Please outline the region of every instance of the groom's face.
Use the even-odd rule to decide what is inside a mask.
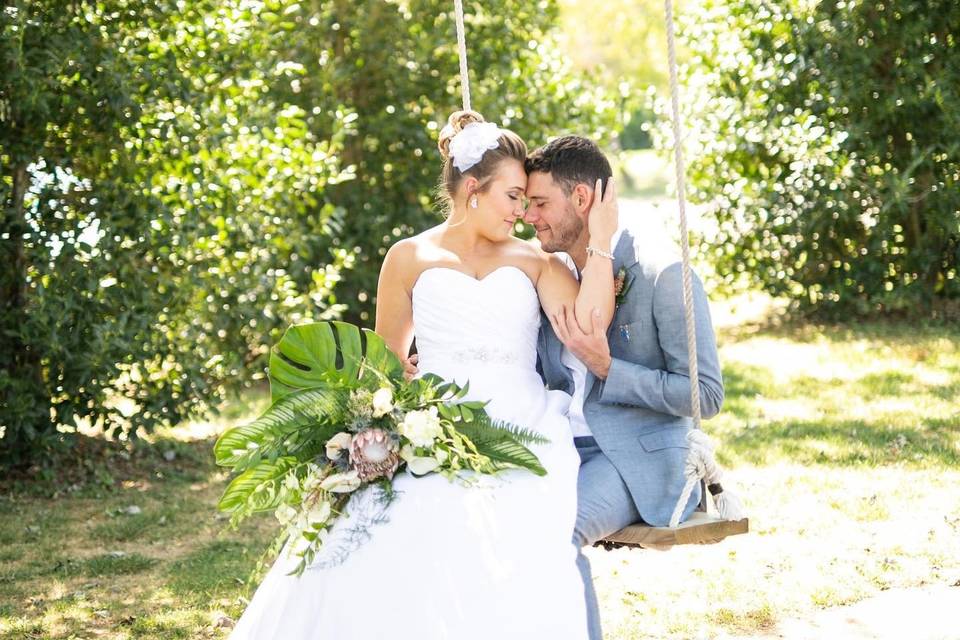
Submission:
[[[539,241],[543,250],[550,253],[560,251],[569,252],[584,230],[584,222],[577,214],[572,201],[572,194],[566,194],[561,185],[554,181],[549,173],[535,171],[528,175],[526,194],[529,204],[524,216],[524,221],[534,227]]]

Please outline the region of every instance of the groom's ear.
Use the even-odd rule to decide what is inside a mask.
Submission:
[[[584,218],[592,205],[592,192],[584,183],[579,183],[573,189],[571,195],[572,203],[578,215]]]

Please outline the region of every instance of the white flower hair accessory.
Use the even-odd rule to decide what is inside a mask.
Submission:
[[[478,163],[486,151],[498,148],[501,131],[496,124],[484,122],[472,122],[466,126],[452,138],[449,144],[449,151],[455,167],[462,172],[466,171]]]

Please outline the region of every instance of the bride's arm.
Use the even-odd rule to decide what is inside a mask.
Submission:
[[[414,249],[413,245],[407,240],[402,240],[390,248],[383,261],[378,282],[376,310],[375,332],[383,337],[388,347],[402,360],[407,360],[414,335],[414,329],[412,315],[412,304],[408,280]]]
[[[591,317],[594,309],[600,310],[597,324],[605,331],[612,320],[615,304],[613,264],[611,259],[594,253],[589,253],[582,273],[579,288],[576,281],[565,264],[556,255],[547,255],[537,283],[541,304],[548,317],[552,319],[572,311],[578,325],[583,333],[592,334],[595,323]],[[613,185],[608,183],[607,193],[600,200],[598,188],[594,193],[594,199],[588,219],[590,236],[588,246],[608,253],[612,253],[611,239],[617,228],[618,216],[617,205]]]

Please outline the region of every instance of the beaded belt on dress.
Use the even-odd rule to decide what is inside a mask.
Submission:
[[[520,363],[520,359],[516,353],[502,349],[491,347],[473,347],[453,350],[442,354],[442,358],[460,363],[475,362],[490,364],[515,365]]]

